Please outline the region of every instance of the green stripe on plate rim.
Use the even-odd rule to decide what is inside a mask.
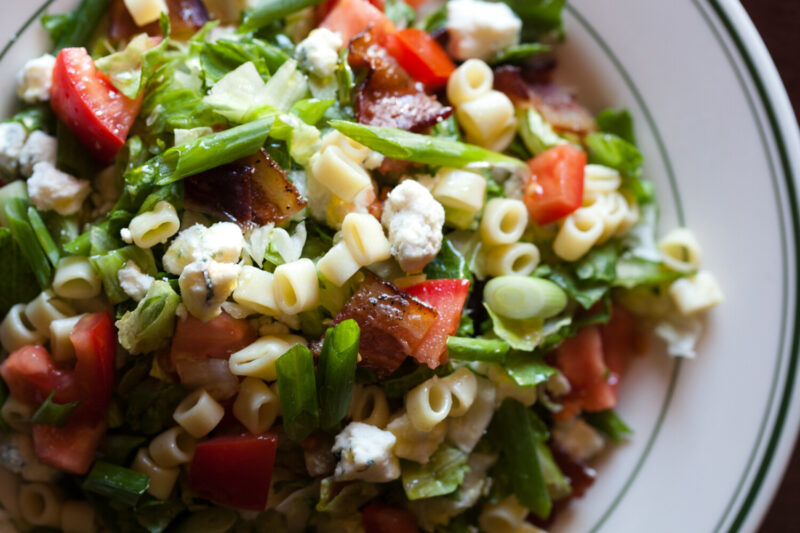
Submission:
[[[794,234],[796,263],[800,265],[800,220],[793,174],[786,145],[765,85],[742,39],[724,8],[718,0],[707,0],[730,35],[751,76],[768,117],[770,126],[779,152],[787,188],[790,192],[789,199]],[[777,418],[768,443],[767,449],[748,493],[729,531],[738,531],[752,509],[753,504],[765,479],[784,429],[789,405],[793,394],[798,363],[798,347],[800,343],[800,325],[797,320],[798,316],[796,308],[790,361]],[[572,6],[567,6],[569,10],[593,36],[613,62],[633,93],[655,137],[667,171],[679,220],[684,225],[684,216],[673,168],[662,138],[640,93],[625,69],[599,34]],[[622,499],[641,468],[649,453],[666,415],[677,380],[680,368],[680,361],[676,361],[666,396],[655,427],[649,438],[645,449],[631,475],[609,508],[592,530],[597,530],[611,514]],[[744,83],[738,68],[716,29],[697,1],[693,0],[723,48],[738,76],[750,103],[757,124],[761,127],[751,96]],[[47,0],[23,25],[0,51],[1,61],[17,40],[44,12],[56,0]],[[723,516],[714,530],[719,529],[729,513],[745,481],[759,446],[760,438],[754,448],[746,470]],[[766,148],[768,144],[762,128],[761,134]],[[781,365],[780,360],[775,371],[777,377]],[[767,415],[771,411],[772,399],[767,407]],[[773,165],[771,156],[766,149],[768,161]]]

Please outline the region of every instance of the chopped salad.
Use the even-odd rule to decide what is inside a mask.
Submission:
[[[53,51],[27,62],[17,76],[18,113],[0,124],[0,518],[20,531],[114,532],[534,532],[546,530],[571,499],[583,496],[595,478],[592,460],[633,433],[615,412],[626,366],[645,352],[653,331],[672,356],[694,357],[702,313],[723,301],[718,282],[701,264],[701,248],[691,229],[677,228],[656,237],[658,206],[645,172],[630,112],[610,109],[595,115],[577,101],[576,92],[553,82],[565,0],[83,0],[73,12],[44,14],[41,21],[53,41]]]

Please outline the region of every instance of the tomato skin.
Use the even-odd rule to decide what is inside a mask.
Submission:
[[[459,279],[442,279],[427,281],[407,288],[405,292],[419,300],[435,308],[438,313],[437,319],[430,328],[425,337],[412,355],[421,363],[425,363],[431,368],[435,368],[447,361],[446,344],[448,337],[455,334],[458,329],[462,312],[468,296],[470,284],[469,280]]]
[[[386,36],[385,48],[413,78],[423,83],[433,90],[437,90],[445,86],[449,78],[456,68],[453,62],[441,46],[425,31],[415,28],[407,28]]]
[[[277,436],[273,434],[245,435],[213,438],[198,445],[190,467],[189,486],[202,497],[221,504],[245,510],[264,511],[267,502],[277,446]]]
[[[11,395],[18,401],[34,406],[38,406],[55,390],[54,401],[61,403],[69,402],[74,400],[74,380],[71,372],[56,367],[53,362],[47,349],[41,346],[35,345],[23,347],[10,354],[8,358],[0,365],[0,374],[9,388]]]
[[[104,74],[97,70],[92,59],[84,48],[65,48],[58,54],[53,74],[53,83],[51,91],[51,105],[55,113],[75,134],[97,160],[102,163],[110,163],[124,143],[141,106],[141,98],[134,100],[128,98],[118,91]]]
[[[532,173],[531,178],[525,183],[524,201],[533,220],[540,225],[552,223],[572,213],[580,207],[583,200],[584,170],[587,160],[586,153],[571,145],[565,144],[551,148],[530,160],[528,164]]]
[[[327,0],[315,8],[314,17],[315,25],[319,25],[338,4],[341,0]],[[369,2],[379,10],[383,12],[385,11],[385,0],[369,0]]]
[[[364,508],[362,512],[362,522],[366,533],[415,533],[419,532],[415,516],[409,511],[405,509],[389,506],[379,502],[373,502]]]
[[[92,418],[102,419],[110,403],[113,393],[115,373],[116,339],[111,313],[106,311],[85,316],[77,323],[70,337],[75,350],[77,360],[74,371],[76,385],[79,390],[79,395],[83,400],[83,407]]]
[[[252,343],[256,338],[256,333],[246,319],[235,319],[228,314],[224,312],[217,317],[208,322],[204,322],[192,316],[179,320],[173,338],[170,354],[173,365],[186,358],[197,359],[213,358],[218,359],[226,359],[233,353]]]
[[[33,424],[33,435],[34,447],[39,460],[43,463],[63,471],[79,475],[86,474],[94,461],[96,452],[106,433],[107,426],[104,420],[95,420],[81,419],[77,409],[67,424],[61,427]]]
[[[616,405],[617,395],[605,360],[602,337],[599,326],[589,326],[581,329],[576,336],[565,340],[556,350],[555,357],[555,365],[562,373],[570,383],[572,390],[565,400],[565,405],[569,405],[568,412],[556,418],[561,419],[568,418],[568,414],[575,415],[576,401],[584,411],[598,411],[612,408]]]
[[[382,42],[388,34],[394,33],[395,27],[391,20],[368,0],[340,0],[321,23],[320,27],[339,33],[346,46],[354,36],[367,28],[371,25],[373,34],[378,42]]]

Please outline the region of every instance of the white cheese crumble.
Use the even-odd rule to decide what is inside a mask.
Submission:
[[[205,322],[210,320],[220,315],[222,305],[235,290],[241,267],[237,264],[228,263],[205,259],[201,259],[191,263],[184,268],[179,278],[179,284],[183,303],[190,314]]]
[[[53,71],[55,66],[56,58],[48,53],[40,57],[32,59],[27,62],[17,76],[17,95],[27,103],[45,102],[49,100],[52,83]]]
[[[405,272],[419,272],[439,253],[443,239],[442,230],[445,218],[444,209],[424,186],[412,180],[405,180],[390,192],[384,206],[382,222],[388,233],[388,237],[392,247],[392,254],[398,262]]]
[[[143,273],[136,263],[128,261],[125,266],[118,271],[118,280],[123,291],[130,297],[138,302],[144,298],[148,290],[154,281],[153,277],[147,274]]]
[[[27,180],[28,193],[31,201],[36,208],[42,210],[54,210],[62,215],[72,215],[79,211],[84,201],[91,191],[89,181],[79,179],[60,171],[48,162],[34,164],[32,176]]]
[[[163,257],[163,264],[166,271],[179,276],[186,266],[198,260],[212,260],[222,263],[235,263],[239,261],[245,241],[241,229],[236,224],[228,222],[221,222],[208,227],[196,224],[180,232],[170,245]]]
[[[0,466],[22,476],[23,480],[37,482],[53,482],[60,476],[59,472],[55,469],[45,465],[40,462],[35,452],[31,436],[26,434],[18,433],[13,433],[7,437],[0,439]]]
[[[476,58],[488,61],[502,51],[512,46],[519,44],[522,22],[506,4],[499,2],[487,2],[475,0],[453,0],[447,3],[447,27],[450,37],[448,50],[453,57],[460,60]]]
[[[17,175],[20,154],[23,148],[28,134],[25,128],[19,122],[4,122],[0,124],[0,170],[6,174],[12,176]]]
[[[34,165],[45,161],[55,167],[57,155],[57,139],[38,130],[31,133],[27,139],[19,154],[19,165],[21,174],[26,177],[32,176]]]
[[[332,452],[338,459],[334,475],[336,480],[343,481],[359,479],[375,483],[387,482],[398,478],[401,474],[399,461],[392,451],[396,442],[396,438],[391,432],[382,430],[374,426],[359,422],[352,422],[340,433],[336,437]]]
[[[338,62],[338,50],[342,47],[343,43],[341,36],[325,28],[319,28],[312,31],[297,47],[297,57],[299,61],[313,76],[323,79],[330,78],[335,73]]]

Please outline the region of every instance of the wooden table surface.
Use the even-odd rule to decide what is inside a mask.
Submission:
[[[795,110],[795,115],[800,116],[800,31],[800,0],[741,0],[747,10],[769,49],[783,80]],[[800,447],[796,447],[793,457],[778,493],[758,533],[787,533],[800,531]]]

